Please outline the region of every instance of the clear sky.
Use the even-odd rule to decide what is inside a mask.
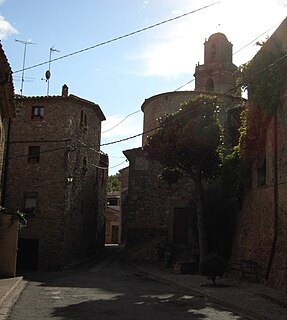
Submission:
[[[239,65],[251,59],[259,49],[254,42],[264,40],[273,33],[286,16],[287,0],[224,0],[219,2],[215,0],[53,0],[47,1],[31,0],[0,0],[0,36],[4,50],[14,73],[14,84],[16,93],[20,93],[24,50],[24,45],[14,39],[36,43],[27,45],[25,68],[49,61],[50,48],[57,50],[52,52],[52,59],[62,57],[89,47],[95,48],[51,62],[51,75],[49,87],[49,95],[61,95],[62,84],[67,84],[70,93],[99,104],[107,119],[103,123],[102,144],[107,143],[133,136],[142,132],[143,115],[140,109],[144,100],[159,93],[173,91],[192,80],[195,66],[198,62],[203,63],[203,46],[205,39],[215,32],[223,32],[233,44],[234,64]],[[48,64],[25,70],[24,77],[23,94],[30,96],[47,95],[47,84],[44,79]],[[122,151],[141,146],[141,137],[102,147],[101,150],[109,154],[110,164],[109,174],[114,174],[122,168],[128,166]],[[105,42],[201,8],[210,4],[214,5],[183,17],[122,39],[98,46]],[[193,90],[193,81],[180,90]],[[128,115],[135,112],[113,130],[109,130],[119,123]]]

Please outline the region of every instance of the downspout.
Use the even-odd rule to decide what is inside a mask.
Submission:
[[[274,147],[274,177],[273,200],[273,216],[274,220],[273,227],[273,240],[266,272],[265,279],[268,281],[271,270],[274,258],[276,251],[276,247],[278,236],[278,231],[279,209],[279,201],[278,178],[278,126],[278,122],[277,111],[278,107],[276,105],[274,112],[274,120],[273,127],[274,135],[273,139]]]

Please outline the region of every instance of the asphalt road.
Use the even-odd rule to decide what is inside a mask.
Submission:
[[[86,265],[71,271],[52,273],[40,273],[29,275],[29,283],[22,293],[12,310],[9,317],[10,320],[39,320],[50,319],[73,320],[87,319],[100,320],[145,319],[158,320],[165,319],[182,320],[186,319],[239,320],[246,319],[209,302],[202,297],[194,296],[183,290],[169,284],[154,280],[144,273],[125,263],[121,257],[121,253],[113,251],[108,257],[94,265]]]

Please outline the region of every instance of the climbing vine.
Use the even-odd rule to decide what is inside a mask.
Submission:
[[[248,88],[249,95],[248,100],[263,109],[265,113],[273,114],[274,109],[281,103],[282,90],[286,81],[287,75],[286,71],[287,65],[287,53],[283,46],[282,42],[278,38],[272,39],[272,43],[266,43],[254,59],[239,68],[240,73],[239,80],[243,87],[243,88]]]
[[[248,88],[248,102],[246,110],[242,113],[242,122],[240,142],[240,151],[248,160],[259,158],[265,151],[266,132],[269,123],[276,109],[281,103],[284,86],[287,79],[287,52],[279,38],[275,38],[266,42],[254,59],[240,67],[238,81],[244,89]]]

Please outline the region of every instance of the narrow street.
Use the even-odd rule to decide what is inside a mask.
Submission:
[[[176,320],[189,319],[200,319],[227,320],[231,319],[242,320],[246,319],[209,302],[202,297],[196,297],[185,291],[169,284],[154,280],[144,273],[125,263],[121,257],[121,251],[117,248],[108,248],[111,252],[104,260],[94,265],[86,265],[71,271],[52,273],[36,273],[28,277],[29,283],[12,309],[9,320],[35,320],[54,319],[69,320],[92,319],[102,320],[109,319],[172,319]]]

